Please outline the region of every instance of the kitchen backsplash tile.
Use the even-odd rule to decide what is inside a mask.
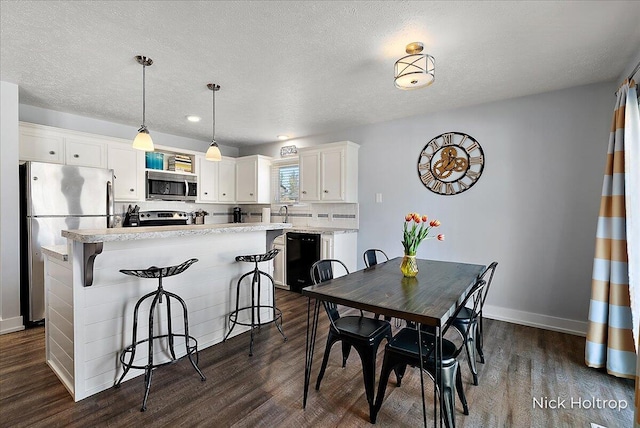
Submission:
[[[141,211],[158,210],[171,210],[184,211],[190,213],[201,209],[209,213],[205,218],[205,224],[214,224],[229,223],[233,221],[233,207],[238,206],[242,207],[243,222],[262,222],[262,208],[271,207],[271,222],[284,222],[284,215],[279,214],[281,204],[260,204],[250,205],[189,203],[174,201],[141,201],[137,203]],[[358,228],[359,220],[359,204],[347,204],[343,203],[327,204],[322,204],[313,204],[288,206],[288,221],[295,226],[306,227]],[[116,213],[124,216],[130,202],[116,202]]]

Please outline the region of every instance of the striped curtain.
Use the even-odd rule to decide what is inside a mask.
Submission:
[[[629,149],[634,142],[625,126],[625,112],[633,102],[637,111],[637,99],[634,82],[626,81],[618,90],[608,145],[607,156],[597,228],[588,328],[585,353],[585,361],[588,367],[605,368],[608,373],[619,377],[636,379],[636,348],[638,329],[638,314],[632,314],[632,303],[639,304],[638,299],[634,299],[633,290],[630,286],[627,228],[630,222],[629,198],[624,189],[632,195],[639,193],[639,188],[630,188],[629,180],[640,171],[630,171],[630,158],[625,163],[625,157],[630,157]]]

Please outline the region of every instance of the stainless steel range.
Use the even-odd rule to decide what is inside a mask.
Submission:
[[[139,213],[139,226],[142,227],[175,225],[184,225],[189,224],[190,217],[188,213],[180,211],[156,210],[154,211],[143,211]]]

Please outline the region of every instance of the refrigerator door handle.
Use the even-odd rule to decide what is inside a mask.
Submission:
[[[113,228],[115,222],[114,207],[114,203],[113,186],[111,181],[107,181],[107,228]]]

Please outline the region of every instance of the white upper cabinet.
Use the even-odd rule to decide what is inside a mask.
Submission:
[[[206,160],[204,156],[198,155],[196,158],[196,170],[198,177],[198,189],[197,202],[216,202],[218,199],[218,187],[219,183],[218,178],[219,166],[219,162],[211,161]]]
[[[234,159],[223,157],[221,161],[217,162],[218,166],[218,196],[217,198],[218,202],[235,202],[236,190],[236,164]]]
[[[358,203],[358,153],[359,145],[347,141],[335,143],[327,144],[317,147],[299,149],[300,169],[300,201],[305,202],[341,202]]]
[[[107,158],[107,144],[105,141],[87,137],[65,137],[65,164],[70,165],[95,167],[100,168],[107,168],[108,163]]]
[[[251,203],[270,203],[270,174],[271,158],[259,155],[236,158],[236,202]]]
[[[36,161],[63,164],[65,160],[64,153],[64,134],[52,130],[47,127],[43,127],[26,123],[20,123],[19,128],[19,159],[22,161]]]
[[[320,201],[320,151],[315,151],[303,152],[300,149],[299,160],[299,166],[300,188],[299,197],[301,202],[315,202]]]
[[[143,201],[145,197],[144,168],[145,166],[145,152],[134,149],[128,144],[114,142],[108,145],[108,168],[113,169],[114,173],[114,197],[116,201]]]
[[[107,153],[108,139],[80,132],[61,129],[42,125],[19,122],[19,157],[21,161],[36,161],[71,165],[104,168],[108,166]]]

